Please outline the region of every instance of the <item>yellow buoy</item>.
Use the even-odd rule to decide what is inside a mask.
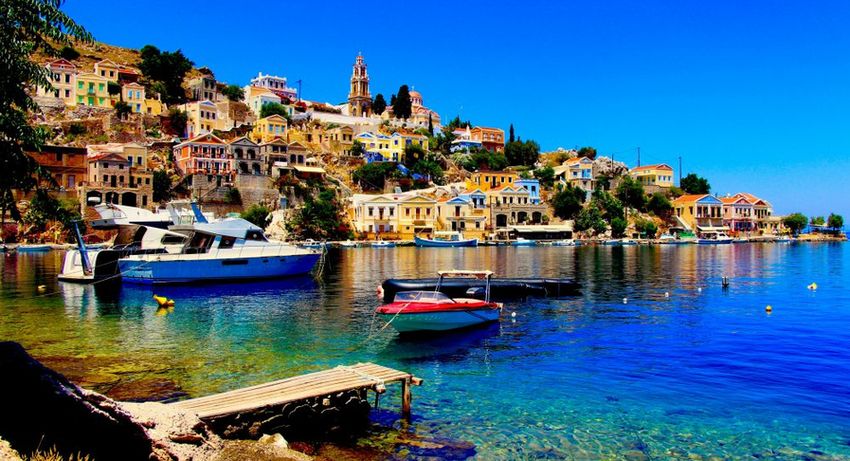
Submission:
[[[176,304],[175,303],[173,299],[169,299],[165,297],[154,295],[153,294],[153,299],[157,302],[160,308],[168,307],[172,307]]]
[[[159,307],[161,308],[158,308],[155,314],[157,316],[164,316],[168,315],[169,312],[167,308]]]
[[[772,312],[772,307],[771,305],[767,305],[765,309],[765,311],[769,313]]]
[[[816,290],[817,290],[817,284],[813,282],[811,284],[807,286],[808,289],[813,291]]]

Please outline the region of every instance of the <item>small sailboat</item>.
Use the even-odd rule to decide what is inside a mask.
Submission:
[[[418,247],[474,247],[478,245],[478,239],[474,238],[469,239],[465,239],[461,233],[457,231],[436,231],[433,239],[431,239],[415,236],[415,245]]]
[[[436,291],[405,291],[396,293],[393,302],[378,307],[376,313],[400,333],[452,330],[497,321],[501,311],[501,304],[490,301],[490,280],[493,274],[491,271],[440,271]],[[477,278],[485,280],[484,299],[464,298],[452,298],[439,291],[443,279],[448,277]]]

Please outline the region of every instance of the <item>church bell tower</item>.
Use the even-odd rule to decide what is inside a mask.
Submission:
[[[372,100],[369,88],[369,79],[367,71],[367,66],[364,61],[362,54],[359,53],[353,66],[349,96],[348,95],[349,114],[353,116],[360,116],[367,117],[372,114],[371,107]]]

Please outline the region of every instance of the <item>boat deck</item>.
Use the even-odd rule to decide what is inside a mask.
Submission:
[[[386,384],[400,382],[402,386],[402,412],[405,417],[409,417],[410,413],[411,394],[410,389],[411,385],[421,385],[421,380],[408,373],[371,363],[359,363],[351,366],[340,366],[330,369],[203,397],[176,402],[171,405],[194,412],[202,419],[258,410],[263,408],[316,397],[365,388],[374,390],[378,393],[384,393]]]

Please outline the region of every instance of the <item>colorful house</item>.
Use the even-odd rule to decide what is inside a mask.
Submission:
[[[752,194],[748,193],[738,193],[733,197],[742,197],[748,200],[753,206],[753,215],[755,228],[761,233],[774,234],[779,232],[781,226],[777,225],[777,221],[773,215],[773,209],[771,203]]]
[[[138,207],[148,207],[153,205],[153,197],[152,172],[147,168],[148,155],[147,148],[143,145],[136,143],[109,143],[88,146],[88,180],[80,184],[80,196],[86,198],[85,203],[94,198],[103,203],[113,203]]]
[[[673,186],[673,170],[669,165],[663,164],[657,164],[655,165],[648,165],[636,167],[630,170],[630,176],[640,182],[647,190],[647,192],[654,192],[653,188],[668,189]]]
[[[701,233],[727,231],[727,229],[723,224],[723,202],[716,197],[706,194],[698,194],[694,195],[683,195],[674,199],[672,203],[675,215],[680,224],[687,229]]]
[[[135,82],[123,84],[122,91],[123,101],[128,104],[134,113],[143,113],[146,111],[145,96],[145,87]]]
[[[513,185],[507,185],[489,189],[486,193],[490,209],[491,223],[495,229],[521,224],[538,224],[542,222],[544,216],[547,212],[547,205],[540,203],[532,203],[531,194],[527,189]]]
[[[436,227],[437,217],[437,203],[434,199],[420,195],[412,195],[404,198],[400,201],[398,212],[399,216],[398,227],[399,238],[411,240],[415,235],[424,234],[428,235],[432,234]]]
[[[251,86],[260,88],[264,88],[279,96],[282,100],[295,101],[297,98],[297,90],[288,86],[286,77],[281,77],[269,75],[265,75],[260,72],[257,77],[252,79],[250,83]]]
[[[276,138],[269,141],[259,144],[259,148],[260,156],[265,160],[267,165],[266,170],[268,175],[276,177],[289,173],[291,170],[289,163],[288,150],[289,145],[284,138]]]
[[[177,167],[184,175],[206,177],[206,185],[202,181],[189,178],[189,185],[210,186],[212,182],[219,186],[224,182],[228,182],[235,173],[232,156],[225,142],[213,134],[207,133],[187,140],[173,147],[173,154]]]
[[[479,189],[486,192],[493,188],[515,184],[515,182],[519,180],[519,176],[513,172],[503,172],[486,171],[482,172],[476,172],[471,175],[471,178],[466,181],[466,189]]]
[[[192,95],[192,99],[196,101],[202,101],[206,100],[215,102],[217,100],[218,96],[216,81],[213,75],[203,75],[192,79],[188,83],[188,88]]]
[[[395,238],[398,231],[398,216],[399,202],[398,197],[391,195],[379,195],[357,194],[352,197],[349,212],[351,222],[356,232],[363,234],[368,238],[375,238],[381,235],[391,234]]]
[[[481,237],[487,232],[489,212],[484,202],[487,196],[480,191],[473,191],[450,198],[446,197],[439,200],[437,206],[438,222],[442,230],[460,231],[464,232],[466,237]],[[476,194],[481,197],[473,198]]]
[[[540,189],[541,191],[539,180],[532,178],[519,178],[514,183],[517,188],[522,188],[526,189],[529,193],[529,202],[533,204],[540,204],[541,202]]]
[[[254,126],[251,136],[255,142],[267,142],[277,138],[286,138],[287,120],[280,115],[273,115],[271,116],[259,119]]]
[[[356,135],[354,139],[362,144],[366,153],[366,158],[368,162],[379,161],[392,161],[397,162],[401,159],[400,152],[404,151],[399,149],[399,144],[392,146],[393,141],[390,136],[385,135],[381,133],[370,132],[366,131]],[[400,141],[397,137],[396,142]]]
[[[504,134],[504,130],[496,128],[476,126],[470,130],[471,139],[474,141],[480,142],[483,148],[492,152],[500,152],[504,151],[505,141]]]
[[[267,168],[264,158],[260,153],[259,145],[252,141],[246,136],[242,136],[227,143],[230,154],[234,162],[234,168],[238,174],[245,175],[263,175],[267,174]]]
[[[721,197],[720,199],[723,204],[723,225],[733,232],[742,232],[747,233],[751,232],[755,229],[754,210],[753,204],[746,197],[733,197]]]
[[[148,115],[152,115],[157,116],[162,114],[166,111],[167,107],[159,98],[158,94],[156,98],[146,98],[144,102],[144,113]]]
[[[105,59],[94,64],[94,73],[99,76],[113,82],[118,82],[119,74],[121,67],[113,61],[108,59]]]
[[[483,143],[479,140],[473,139],[471,129],[468,125],[467,127],[454,130],[452,134],[456,137],[452,142],[450,148],[451,153],[474,150],[483,148]]]
[[[108,79],[93,73],[81,73],[77,75],[76,84],[76,93],[77,105],[82,105],[96,107],[111,107],[110,96],[108,92]]]
[[[214,103],[208,100],[187,103],[182,106],[187,115],[187,129],[186,137],[191,138],[209,133],[215,129],[219,129],[220,119],[217,107]]]
[[[249,85],[249,86],[244,87],[245,98],[245,102],[257,118],[261,117],[262,107],[268,104],[273,103],[281,104],[282,100],[277,94],[266,88],[258,87]],[[292,114],[292,110],[290,105],[290,111],[290,117]]]
[[[586,157],[575,157],[567,160],[560,166],[554,168],[555,172],[555,176],[561,182],[581,189],[589,193],[593,191],[595,187],[595,181],[593,171],[593,160]]]
[[[46,64],[45,66],[49,71],[50,75],[49,77],[53,90],[40,87],[37,88],[37,95],[40,96],[57,98],[63,101],[65,105],[71,107],[76,106],[77,102],[76,82],[78,73],[76,65],[65,59],[57,59]]]

